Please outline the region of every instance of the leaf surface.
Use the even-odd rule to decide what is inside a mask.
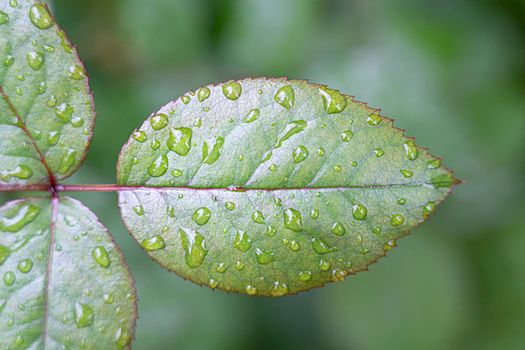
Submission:
[[[107,231],[98,221],[95,215],[76,200],[66,197],[61,199],[33,198],[9,202],[0,208],[0,335],[0,349],[56,349],[63,348],[80,349],[121,349],[129,347],[133,335],[136,316],[136,296],[132,278],[120,252]]]
[[[392,125],[392,121],[379,115],[379,111],[327,87],[296,80],[257,78],[207,86],[169,103],[150,116],[139,129],[135,130],[119,156],[118,183],[124,187],[119,193],[121,213],[130,232],[152,258],[167,268],[197,283],[220,289],[250,294],[279,296],[321,286],[327,282],[343,280],[346,275],[363,270],[396,245],[396,240],[426,219],[457,183],[451,172]]]
[[[47,7],[39,2],[27,1],[15,1],[0,7],[0,185],[19,185],[47,183],[53,178],[62,179],[72,174],[81,165],[91,139],[95,118],[92,98],[84,68],[78,57],[76,50],[69,42],[64,33],[56,24]]]

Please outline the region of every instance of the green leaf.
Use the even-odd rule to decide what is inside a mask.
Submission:
[[[327,87],[294,80],[258,78],[241,80],[205,87],[210,93],[192,92],[164,106],[135,131],[120,155],[118,173],[120,207],[126,226],[151,257],[167,268],[197,283],[229,291],[276,296],[303,291],[333,281],[343,280],[346,275],[363,270],[396,245],[396,240],[426,219],[457,183],[451,172],[392,125],[392,121],[360,102]]]
[[[95,118],[92,98],[84,68],[78,57],[77,53],[67,39],[64,32],[57,26],[47,7],[39,2],[27,1],[12,1],[10,6],[2,6],[0,14],[0,184],[18,185],[42,183],[49,183],[53,178],[62,179],[72,174],[80,165],[84,158],[91,139]]]
[[[56,349],[61,348],[112,349],[127,348],[133,336],[136,317],[136,295],[132,278],[120,252],[105,227],[100,224],[95,216],[78,201],[65,197],[61,199],[34,198],[9,202],[0,208],[0,335],[0,349]]]

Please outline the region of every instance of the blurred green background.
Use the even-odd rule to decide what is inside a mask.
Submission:
[[[74,194],[92,208],[118,241],[134,274],[140,299],[135,349],[404,349],[525,349],[525,173],[525,2],[521,0],[352,0],[245,0],[241,1],[187,0],[55,0],[51,5],[61,26],[68,32],[90,74],[98,117],[92,147],[84,166],[68,183],[113,183],[118,152],[132,130],[161,105],[183,93],[209,83],[250,76],[288,76],[327,84],[381,109],[384,115],[397,119],[396,124],[445,161],[465,183],[448,199],[435,215],[369,271],[324,288],[276,300],[228,294],[193,285],[153,263],[131,239],[120,220],[115,194]]]

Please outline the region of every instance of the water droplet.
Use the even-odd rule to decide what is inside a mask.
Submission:
[[[342,166],[340,165],[335,165],[334,167],[334,171],[338,173],[342,171]]]
[[[138,205],[133,207],[134,212],[138,215],[141,216],[144,214],[144,209],[142,205]]]
[[[257,288],[251,285],[247,285],[249,286],[246,286],[245,290],[246,294],[251,295],[256,295],[258,291],[257,292]]]
[[[195,211],[192,217],[192,219],[197,225],[202,226],[208,223],[209,220],[211,216],[211,212],[209,208],[205,207],[201,207]]]
[[[150,116],[149,122],[151,126],[154,130],[160,130],[164,128],[168,123],[168,116],[162,113],[158,113],[160,114],[156,114],[151,117]]]
[[[44,62],[44,55],[41,53],[33,51],[31,51],[26,55],[26,59],[29,66],[34,70],[39,70],[42,66]]]
[[[277,148],[281,147],[283,142],[285,141],[294,135],[302,131],[306,128],[307,124],[307,122],[303,120],[297,120],[289,123],[281,134],[281,135],[276,143],[274,147]]]
[[[209,284],[210,288],[214,289],[218,287],[219,284],[220,283],[212,278],[208,281],[208,286]]]
[[[341,113],[346,107],[347,101],[346,97],[341,94],[335,90],[329,89],[325,87],[318,89],[322,99],[324,109],[329,114]]]
[[[187,95],[185,95],[181,97],[181,99],[184,104],[188,104],[191,100],[191,97]]]
[[[251,241],[248,235],[245,231],[239,230],[236,235],[233,245],[235,248],[242,252],[245,252],[250,249],[251,245]]]
[[[351,130],[346,130],[342,132],[341,137],[342,141],[344,142],[348,142],[353,138],[354,134]]]
[[[132,137],[137,141],[142,143],[146,141],[147,140],[147,136],[145,132],[141,130],[137,130],[133,132]]]
[[[238,271],[240,271],[244,269],[245,265],[242,261],[237,261],[235,265],[235,269]]]
[[[436,209],[436,203],[432,201],[429,201],[423,208],[423,213],[422,215],[424,219],[427,219],[431,213],[432,214]],[[1,262],[1,257],[0,260]]]
[[[84,119],[80,117],[73,117],[71,120],[71,124],[74,128],[78,128],[83,126],[84,124]]]
[[[397,204],[401,205],[405,205],[407,201],[405,198],[400,198],[397,200]]]
[[[311,215],[310,213],[311,218],[315,220],[316,219],[319,217],[319,210],[315,208],[311,210]]]
[[[277,232],[275,227],[271,226],[268,226],[266,232],[266,234],[270,237],[271,237],[275,236],[276,232]]]
[[[170,150],[176,153],[181,156],[186,156],[191,149],[192,145],[191,146],[192,136],[192,129],[184,127],[179,128],[172,128],[170,131],[169,137],[167,141],[167,145]]]
[[[309,155],[308,149],[304,146],[301,145],[301,146],[296,147],[292,154],[293,159],[295,163],[299,163],[305,160]]]
[[[367,119],[367,123],[372,126],[376,126],[380,124],[382,122],[382,118],[377,114],[371,114],[373,115],[369,115]]]
[[[384,155],[384,151],[380,148],[376,148],[374,151],[375,156],[378,158],[383,156]]]
[[[270,294],[274,297],[279,297],[285,295],[289,293],[289,289],[287,284],[282,282],[276,281],[275,283],[274,281],[273,287],[270,292]]]
[[[294,92],[293,88],[289,85],[288,85],[281,87],[277,92],[274,97],[274,100],[279,104],[288,110],[293,107],[295,100]]]
[[[156,150],[160,147],[160,143],[157,139],[153,139],[150,144],[151,149]]]
[[[234,81],[232,81],[227,83],[223,84],[222,89],[224,96],[230,100],[237,100],[240,96],[242,92],[242,86],[238,83]]]
[[[268,168],[271,172],[275,172],[277,169],[277,165],[275,164],[271,164]]]
[[[446,173],[434,177],[428,182],[427,183],[431,185],[435,188],[448,188],[455,184],[456,184],[460,181],[454,179],[451,173]]]
[[[92,307],[86,304],[77,302],[74,309],[74,316],[76,324],[78,328],[84,328],[92,325],[95,317],[95,313]]]
[[[40,214],[41,210],[38,206],[32,204],[24,203],[15,208],[15,209],[9,212],[0,219],[0,230],[6,232],[17,232],[19,231],[28,224],[35,220]]]
[[[7,271],[4,275],[3,278],[4,282],[7,286],[11,286],[15,283],[16,279],[15,273],[11,271]]]
[[[131,341],[132,337],[132,335],[127,329],[123,327],[119,327],[119,328],[116,333],[115,337],[116,341],[115,343],[118,349],[123,349],[127,347]]]
[[[23,336],[22,335],[18,335],[15,340],[15,344],[17,345],[21,345],[23,344],[25,340]]]
[[[8,14],[0,10],[0,25],[1,25],[5,24],[9,22],[9,18]]]
[[[289,242],[289,247],[292,251],[296,252],[300,250],[300,245],[297,241],[293,240]]]
[[[427,162],[427,168],[432,169],[436,169],[440,167],[441,165],[441,160],[439,159],[435,159]]]
[[[316,253],[320,254],[324,254],[332,252],[337,251],[337,248],[331,246],[321,239],[319,238],[312,238],[311,243],[313,249]]]
[[[363,204],[359,203],[352,207],[352,214],[355,220],[364,220],[367,216],[367,209]]]
[[[320,259],[319,264],[319,269],[322,271],[328,271],[330,269],[331,265],[328,261],[324,259]]]
[[[0,173],[0,178],[6,182],[10,180],[10,179],[14,177],[20,179],[28,179],[32,177],[33,173],[32,169],[24,164],[20,164],[11,170],[5,170],[1,172]]]
[[[104,247],[100,246],[98,246],[93,249],[92,254],[93,259],[102,267],[105,268],[109,267],[111,263],[111,260],[107,251]]]
[[[336,282],[344,280],[347,274],[345,271],[341,270],[336,268],[332,270],[332,274],[331,277],[332,281]]]
[[[26,273],[30,272],[33,266],[33,264],[32,260],[28,258],[21,261],[19,263],[17,267],[19,271],[23,273]]]
[[[303,282],[306,282],[311,280],[312,278],[312,272],[310,271],[300,271],[298,274],[298,279]]]
[[[256,247],[255,252],[258,263],[262,265],[266,265],[274,261],[275,261],[274,253],[272,251],[268,250],[262,250]]]
[[[32,5],[29,12],[29,17],[31,22],[38,28],[43,30],[47,29],[53,25],[53,21],[51,16],[48,11],[45,5],[39,3],[35,3],[37,4]]]
[[[418,149],[413,140],[409,140],[404,143],[404,147],[405,153],[408,159],[410,160],[414,160],[418,158],[419,153]]]
[[[400,169],[400,173],[404,176],[403,177],[407,178],[411,178],[413,176],[413,172],[409,170],[403,169],[401,171]]]
[[[208,252],[206,245],[206,241],[204,237],[198,232],[193,235],[189,235],[186,231],[181,228],[179,230],[181,242],[183,248],[185,252],[185,260],[187,265],[191,268],[195,268],[200,266],[203,262]]]
[[[284,211],[284,227],[295,232],[302,232],[303,228],[302,217],[300,212],[292,208],[289,208]]]
[[[264,217],[263,213],[259,211],[254,211],[256,212],[253,212],[251,217],[254,222],[260,224],[264,224]]]
[[[148,174],[152,177],[160,177],[166,173],[168,168],[168,159],[166,155],[161,155],[149,166],[148,170]]]
[[[345,234],[346,233],[346,229],[345,228],[341,223],[337,222],[336,222],[332,225],[331,229],[332,233],[336,235],[341,236]]]
[[[385,252],[390,250],[395,247],[397,246],[395,245],[397,245],[395,240],[390,240],[392,241],[389,241],[385,244],[383,245],[383,249]]]
[[[256,108],[249,111],[246,115],[243,120],[243,122],[247,123],[251,123],[258,119],[260,115],[260,110]]]
[[[11,254],[11,250],[7,247],[3,245],[0,244],[0,266],[5,262],[10,255]]]
[[[210,96],[211,92],[209,88],[207,87],[202,87],[204,88],[200,88],[197,92],[197,97],[199,102],[203,102],[205,100]]]
[[[73,149],[69,149],[62,157],[60,163],[60,165],[58,171],[59,174],[64,174],[68,173],[75,163],[76,159],[76,156],[77,152]]]
[[[317,154],[320,158],[321,157],[325,155],[325,150],[322,148],[318,148],[317,150]]]
[[[83,68],[79,65],[73,65],[68,68],[68,76],[72,79],[77,80],[81,80],[85,78],[85,73]]]
[[[206,143],[205,141],[203,146],[202,153],[202,159],[203,163],[209,164],[213,164],[214,163],[218,160],[220,156],[220,152],[224,144],[224,138],[220,136],[218,136],[214,145],[210,153],[209,148],[207,141]]]
[[[103,299],[105,304],[113,304],[114,300],[113,294],[109,293],[110,294],[105,294],[103,295]]]
[[[55,95],[50,95],[49,99],[47,100],[46,104],[48,107],[52,107],[56,106],[57,100],[57,99]]]
[[[55,115],[65,123],[66,123],[70,122],[71,118],[71,116],[74,112],[74,108],[70,105],[66,103],[62,103],[55,108]]]
[[[229,211],[233,211],[236,207],[235,203],[231,202],[226,202],[225,205],[226,209],[231,210]]]
[[[404,222],[404,216],[400,214],[393,214],[391,218],[391,225],[394,226],[399,226],[403,224]]]

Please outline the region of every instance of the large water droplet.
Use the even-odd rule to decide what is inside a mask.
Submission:
[[[111,263],[111,260],[107,251],[104,247],[100,246],[98,246],[93,249],[92,254],[93,259],[102,267],[105,268],[109,267]]]
[[[76,154],[77,154],[76,150],[73,149],[69,149],[62,157],[60,163],[60,165],[58,171],[59,174],[65,174],[69,172],[69,171],[75,163],[76,159]]]
[[[150,251],[159,250],[165,248],[165,242],[163,238],[158,235],[147,239],[142,240],[142,246],[145,250]]]
[[[36,205],[27,203],[23,203],[7,213],[0,219],[0,230],[7,232],[17,232],[19,231],[28,224],[35,220],[39,216],[41,209]]]
[[[256,212],[253,212],[251,217],[254,222],[260,224],[264,224],[264,217],[263,213],[259,211],[254,211]]]
[[[366,219],[367,215],[367,209],[363,204],[359,203],[352,207],[352,214],[355,220],[362,220]]]
[[[166,155],[161,155],[149,166],[148,170],[148,174],[152,177],[159,177],[163,175],[167,172],[168,166],[168,159]]]
[[[197,225],[202,226],[208,223],[209,220],[211,216],[211,212],[209,208],[205,207],[201,207],[195,211],[192,217],[192,219]]]
[[[192,235],[190,235],[184,230],[181,227],[179,230],[181,242],[183,248],[185,252],[185,260],[187,265],[191,268],[195,268],[201,266],[208,252],[206,245],[206,241],[204,237],[198,232]]]
[[[323,87],[319,89],[319,90],[323,103],[323,107],[328,114],[333,114],[342,112],[347,106],[347,98],[335,90],[329,89],[327,87]]]
[[[404,220],[404,216],[400,214],[393,214],[391,218],[391,225],[394,226],[399,226],[403,224],[405,219]]]
[[[5,170],[1,172],[0,173],[0,178],[6,182],[10,180],[10,179],[14,177],[20,179],[28,179],[32,177],[33,173],[32,169],[24,164],[20,164],[11,170]]]
[[[211,92],[209,88],[207,87],[202,87],[204,88],[200,88],[197,92],[197,97],[199,102],[203,102],[205,100],[210,96]]]
[[[242,92],[242,86],[238,83],[234,81],[232,81],[227,83],[223,84],[222,89],[224,96],[230,100],[237,100],[240,96]]]
[[[53,25],[53,20],[46,7],[46,6],[40,3],[35,3],[37,4],[32,5],[29,11],[29,17],[31,22],[38,28],[43,30],[47,29]]]
[[[77,80],[81,80],[85,78],[85,73],[83,68],[79,65],[73,65],[68,68],[68,76],[72,79]]]
[[[337,222],[336,222],[332,225],[331,229],[332,233],[336,235],[341,236],[345,234],[346,233],[346,229],[345,228],[341,223]]]
[[[418,158],[419,153],[418,149],[413,140],[409,140],[404,143],[404,147],[405,153],[408,159],[410,160],[414,160]]]
[[[428,182],[427,183],[431,185],[435,188],[449,188],[453,185],[458,183],[459,181],[453,178],[453,177],[451,173],[447,173],[439,175],[438,175],[434,177]]]
[[[260,110],[256,108],[249,111],[246,115],[243,120],[243,122],[247,123],[251,123],[258,119],[260,114]]]
[[[367,123],[372,126],[377,126],[381,123],[382,119],[381,119],[380,115],[376,114],[370,114],[367,119]]]
[[[284,227],[295,232],[302,232],[303,228],[302,217],[300,212],[292,208],[289,208],[284,211]]]
[[[224,144],[224,138],[220,136],[218,136],[215,143],[212,148],[210,152],[209,148],[208,143],[204,141],[202,152],[202,159],[203,163],[209,164],[213,164],[214,163],[218,160],[220,156],[220,152]]]
[[[19,271],[23,273],[27,273],[30,272],[33,266],[33,262],[31,259],[27,258],[19,262],[18,266],[17,267]]]
[[[26,59],[29,66],[34,70],[39,70],[42,66],[44,62],[44,56],[43,54],[39,52],[31,51],[26,55]]]
[[[154,130],[160,130],[164,128],[168,123],[168,116],[162,113],[158,113],[149,118],[149,122],[151,126]]]
[[[311,243],[313,249],[316,253],[320,254],[324,254],[332,252],[337,251],[337,248],[331,246],[320,238],[312,238]]]
[[[167,143],[168,148],[176,153],[181,156],[186,156],[191,149],[192,145],[191,146],[192,136],[192,129],[184,127],[179,128],[171,128],[170,133]]]
[[[281,147],[283,142],[287,140],[294,135],[302,131],[306,128],[307,124],[307,122],[303,120],[298,120],[288,123],[288,124],[276,143],[274,147],[277,148]]]
[[[274,97],[274,100],[279,104],[288,110],[293,107],[295,100],[294,92],[293,88],[289,85],[288,85],[281,87],[277,92]]]
[[[305,160],[306,160],[309,155],[308,149],[304,146],[303,147],[302,145],[295,148],[292,154],[293,159],[295,163],[300,163]]]
[[[92,325],[94,321],[95,315],[93,308],[89,305],[83,303],[75,302],[74,315],[75,321],[78,328],[84,328]]]
[[[275,261],[274,253],[272,251],[268,250],[262,250],[256,247],[255,252],[256,256],[259,264],[266,265],[274,261]]]
[[[233,245],[235,248],[242,252],[245,252],[250,249],[251,245],[251,241],[248,235],[245,231],[239,230],[236,235]]]

